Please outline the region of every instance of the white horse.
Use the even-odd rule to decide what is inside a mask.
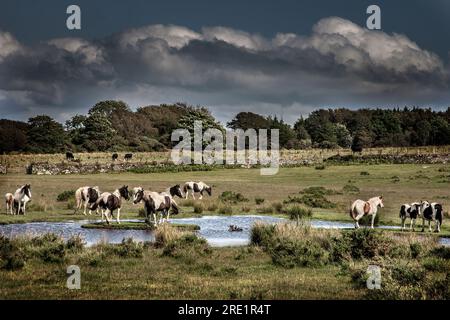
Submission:
[[[441,204],[437,203],[430,203],[427,201],[422,201],[421,205],[422,217],[422,232],[424,232],[425,226],[425,220],[429,221],[428,222],[429,231],[431,232],[431,221],[435,221],[435,232],[440,232],[440,228],[442,224],[443,216],[443,208]]]
[[[378,196],[372,198],[367,201],[360,200],[356,200],[351,206],[350,215],[355,222],[355,228],[359,228],[359,221],[363,216],[367,215],[371,215],[371,228],[374,228],[374,223],[375,217],[377,213],[378,207],[382,208],[384,207],[383,200],[382,196]]]
[[[200,193],[199,201],[200,200],[201,200],[205,191],[207,192],[210,197],[212,193],[212,188],[201,181],[199,182],[195,182],[191,181],[185,183],[183,189],[185,196],[186,200],[188,197],[190,191],[194,200],[195,200],[195,193]]]
[[[102,221],[104,221],[104,216],[108,224],[110,223],[109,214],[113,218],[113,214],[114,210],[117,210],[117,217],[116,219],[118,224],[120,224],[120,213],[122,205],[122,198],[129,201],[129,195],[128,186],[122,186],[121,188],[117,189],[112,193],[106,192],[102,193],[99,198],[90,209],[95,210],[99,207],[102,209]]]
[[[76,204],[75,215],[84,203],[84,210],[83,214],[86,215],[86,211],[88,206],[91,207],[91,205],[95,203],[98,199],[100,194],[99,188],[98,186],[90,187],[88,186],[84,186],[86,187],[81,187],[76,190],[75,194]],[[89,213],[91,216],[92,212],[92,211],[89,207]],[[98,209],[97,212],[98,214]]]
[[[144,208],[146,215],[146,220],[151,223],[150,215],[152,215],[155,226],[163,222],[163,217],[166,216],[166,221],[170,220],[169,219],[169,210],[172,209],[174,214],[178,214],[179,210],[178,206],[175,201],[172,197],[172,193],[170,191],[171,188],[166,191],[161,193],[144,190],[142,187],[136,187],[134,195],[133,203],[136,204],[142,201],[144,202]],[[180,188],[179,188],[174,195],[182,196]],[[160,212],[160,219],[157,223],[156,216],[156,212]]]
[[[7,214],[8,214],[8,210],[12,216],[13,215],[14,199],[14,195],[11,193],[6,193],[5,195],[6,213]]]
[[[403,231],[405,228],[405,223],[407,218],[411,218],[410,226],[410,230],[414,230],[417,217],[420,217],[421,213],[421,203],[417,202],[413,202],[415,203],[408,204],[404,204],[401,206],[400,213],[399,217],[400,215],[402,225],[401,230]]]
[[[20,214],[21,210],[25,216],[26,207],[27,201],[28,203],[31,199],[31,184],[27,184],[17,189],[14,194],[14,204],[17,205],[17,214]]]

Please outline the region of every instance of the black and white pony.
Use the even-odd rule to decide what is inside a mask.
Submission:
[[[405,223],[407,218],[411,218],[410,226],[410,230],[414,231],[416,220],[421,214],[421,203],[417,202],[413,202],[415,203],[407,204],[403,204],[400,209],[400,213],[399,217],[401,218],[402,227],[401,228],[402,232],[405,228]]]
[[[84,210],[83,214],[86,215],[86,211],[89,206],[89,211],[90,216],[92,214],[92,210],[90,208],[98,199],[100,194],[100,191],[98,186],[91,187],[89,186],[84,186],[76,190],[75,195],[76,204],[75,213],[74,211],[75,215],[84,203]],[[98,209],[97,212],[98,214]]]
[[[13,210],[14,204],[14,195],[11,193],[6,193],[5,195],[6,213],[7,215],[9,211],[12,216],[14,214]]]
[[[422,201],[421,205],[422,219],[422,232],[424,232],[425,228],[425,220],[429,221],[428,222],[429,231],[431,232],[431,222],[434,221],[435,223],[435,232],[440,232],[440,228],[442,224],[443,216],[443,208],[441,204],[437,203],[430,203],[427,201]]]
[[[111,219],[114,218],[113,213],[117,209],[117,217],[116,219],[118,224],[120,224],[120,212],[122,205],[122,198],[128,201],[130,197],[129,195],[128,186],[122,186],[121,188],[117,189],[112,193],[106,192],[102,193],[98,199],[91,207],[92,210],[96,210],[99,206],[102,210],[102,221],[104,221],[104,216],[108,224],[110,223],[109,214],[111,217]]]
[[[153,222],[155,226],[165,221],[169,221],[170,209],[172,209],[172,214],[178,214],[179,210],[178,206],[173,197],[176,196],[182,197],[181,188],[179,185],[173,187],[168,189],[164,192],[159,193],[145,190],[141,187],[134,188],[134,196],[133,203],[136,204],[142,201],[144,202],[144,208],[147,222],[151,223],[150,215],[154,216],[153,217]],[[156,213],[160,211],[160,216],[159,223],[156,219]],[[164,220],[164,216],[166,217]]]
[[[71,161],[75,160],[74,159],[74,156],[72,152],[66,152],[66,160]]]
[[[15,191],[14,196],[14,207],[17,208],[16,214],[20,214],[22,211],[23,215],[25,215],[26,209],[26,205],[30,200],[31,202],[31,185],[29,184],[25,184],[27,185],[22,186]]]
[[[378,196],[372,198],[367,201],[359,200],[359,199],[354,202],[353,203],[350,210],[350,215],[355,222],[355,228],[359,228],[359,221],[363,216],[370,215],[371,217],[371,228],[374,229],[374,221],[377,213],[378,207],[382,208],[384,207],[383,200],[382,196]]]
[[[200,200],[201,200],[203,196],[203,192],[204,194],[205,190],[210,197],[212,193],[212,188],[201,181],[199,182],[195,182],[191,181],[185,183],[183,189],[185,196],[186,200],[188,197],[190,191],[194,200],[195,200],[195,193],[200,193],[199,201]]]

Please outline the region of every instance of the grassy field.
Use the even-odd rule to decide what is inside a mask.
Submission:
[[[290,206],[282,203],[290,197],[299,196],[301,191],[309,187],[323,187],[334,192],[324,197],[333,204],[330,208],[313,208],[313,217],[328,220],[350,221],[348,209],[352,201],[358,198],[364,199],[383,194],[385,207],[380,210],[380,223],[400,225],[398,214],[401,204],[419,200],[438,201],[444,205],[444,211],[448,211],[450,199],[450,167],[443,165],[353,165],[351,166],[331,166],[319,171],[312,167],[282,168],[276,176],[261,176],[258,169],[229,169],[200,172],[193,172],[138,174],[127,173],[121,174],[39,176],[19,174],[0,175],[0,193],[12,192],[19,186],[29,182],[32,187],[32,202],[26,216],[0,215],[0,223],[36,221],[52,221],[82,219],[87,218],[81,213],[74,215],[73,200],[56,202],[57,195],[66,190],[74,190],[80,186],[91,185],[98,185],[101,191],[113,191],[124,184],[130,187],[139,186],[152,190],[163,190],[170,186],[192,180],[196,181],[201,180],[213,186],[213,197],[205,196],[202,201],[176,200],[182,205],[180,217],[196,215],[229,213],[236,214],[252,214],[259,213],[280,214],[280,210],[276,210],[276,206]],[[141,205],[133,205],[131,201],[125,203],[121,215],[123,219],[137,217]],[[224,202],[218,198],[224,190],[242,194],[246,201]],[[255,198],[260,198],[262,203],[256,205]],[[94,214],[87,219],[100,218]],[[445,222],[443,230],[449,230]],[[345,186],[352,186],[347,192]]]
[[[63,259],[51,262],[45,260],[59,250],[52,246],[48,249],[26,244],[24,251],[31,255],[22,269],[16,271],[0,270],[0,298],[7,299],[118,299],[203,299],[357,299],[366,297],[367,289],[355,286],[352,276],[344,272],[344,265],[329,263],[319,266],[297,266],[287,268],[274,263],[273,253],[258,246],[235,248],[207,248],[208,254],[199,254],[203,249],[187,248],[168,256],[165,248],[145,246],[139,257],[125,257],[106,245],[85,249],[81,252],[66,252]],[[302,191],[310,187],[324,187],[327,208],[312,208],[314,218],[349,221],[348,208],[352,200],[358,198],[365,199],[380,194],[384,196],[385,207],[380,212],[380,223],[399,225],[398,211],[402,203],[424,199],[441,202],[447,212],[450,196],[449,167],[444,165],[353,165],[349,166],[330,166],[320,171],[312,167],[282,168],[276,176],[261,176],[258,169],[228,169],[200,172],[161,173],[147,174],[114,174],[39,176],[19,174],[0,175],[0,193],[13,192],[20,184],[31,183],[33,195],[32,203],[26,216],[13,216],[0,214],[0,223],[16,223],[34,221],[54,221],[84,219],[99,219],[95,214],[86,217],[80,213],[73,215],[73,201],[55,201],[59,193],[86,185],[98,185],[102,191],[111,191],[125,184],[130,187],[141,186],[153,190],[163,190],[172,185],[192,180],[201,180],[213,186],[213,197],[206,196],[202,201],[178,200],[181,205],[181,217],[217,214],[261,214],[284,215],[283,209],[293,205],[282,203],[289,198],[303,195]],[[66,267],[71,264],[80,265],[82,270],[82,290],[66,290]],[[141,206],[126,202],[121,215],[122,219],[138,217]],[[241,193],[240,197],[230,197],[236,201],[221,200],[220,195],[226,191]],[[419,268],[426,267],[437,258],[424,258],[423,262],[413,262]],[[387,232],[393,239],[408,237],[397,233]],[[442,277],[442,273],[431,273],[433,282]],[[364,260],[350,265],[364,267],[369,262]],[[443,234],[449,234],[448,223],[444,219]],[[408,265],[410,260],[403,257],[399,262]],[[409,252],[409,243],[405,245],[401,252]],[[393,263],[390,258],[382,263]],[[314,239],[313,243],[324,243]]]

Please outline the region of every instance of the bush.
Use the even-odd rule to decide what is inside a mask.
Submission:
[[[214,212],[218,209],[218,205],[215,203],[210,203],[209,205],[208,203],[207,210],[210,212]]]
[[[323,165],[319,165],[315,166],[315,170],[322,170],[326,169],[326,166],[322,164]]]
[[[351,194],[356,194],[360,192],[360,190],[357,186],[349,184],[348,184],[344,186],[342,190],[343,192]]]
[[[360,174],[362,176],[368,176],[371,174],[369,172],[365,171],[361,171]]]
[[[248,199],[244,197],[241,193],[235,193],[232,191],[225,191],[219,196],[219,200],[226,202],[234,203],[235,204],[241,202],[245,202],[249,201]]]
[[[203,213],[203,205],[200,203],[195,203],[194,206],[194,213],[200,214]]]
[[[124,258],[142,258],[143,256],[143,244],[139,242],[135,242],[132,238],[129,238],[125,239],[125,237],[119,245],[115,245],[114,248],[113,252],[117,255]]]
[[[74,198],[70,198],[67,200],[67,204],[66,206],[68,210],[74,210],[76,206],[76,202]]]
[[[66,252],[64,244],[62,243],[55,242],[47,245],[43,247],[40,251],[40,257],[43,262],[50,263],[61,263],[64,261]]]
[[[75,190],[67,190],[57,195],[57,201],[60,202],[69,200],[70,198],[74,198],[75,196]]]
[[[222,214],[232,214],[233,210],[231,206],[225,205],[226,206],[221,206],[219,209],[219,213]]]
[[[312,216],[312,211],[303,207],[296,205],[289,207],[286,211],[286,213],[289,217],[292,220],[296,220],[297,222],[298,223],[300,219],[311,218]]]
[[[242,212],[247,213],[251,211],[251,207],[247,206],[244,206],[241,208]]]
[[[250,231],[250,243],[254,245],[265,247],[268,247],[275,233],[276,224],[267,224],[260,222],[256,222],[252,227]]]
[[[155,246],[158,247],[163,247],[169,243],[178,239],[185,235],[186,233],[174,227],[169,224],[166,223],[159,226],[158,227],[155,232]]]
[[[14,270],[18,270],[22,269],[25,265],[25,256],[18,246],[9,239],[5,237],[0,235],[0,268],[13,271]]]
[[[70,238],[68,240],[66,244],[66,248],[68,251],[78,253],[83,251],[85,244],[84,240],[78,234],[77,236],[73,236]]]
[[[331,202],[322,195],[320,194],[306,194],[300,197],[296,196],[288,196],[288,199],[283,202],[286,203],[298,203],[303,204],[310,207],[317,208],[335,208],[336,206],[337,205]]]
[[[291,268],[296,266],[305,267],[315,267],[322,266],[328,263],[330,254],[317,243],[310,241],[303,242],[285,238],[281,238],[270,250],[271,257],[274,264],[287,268]]]
[[[190,262],[194,262],[196,257],[210,254],[211,250],[205,239],[201,238],[196,235],[191,233],[188,233],[181,236],[180,238],[172,240],[165,244],[162,255],[177,258],[184,258]]]
[[[276,213],[282,213],[283,211],[283,204],[279,202],[274,202],[276,203],[272,203],[272,207]]]
[[[255,199],[255,203],[256,205],[260,205],[260,204],[264,203],[265,199],[264,198],[256,197]]]

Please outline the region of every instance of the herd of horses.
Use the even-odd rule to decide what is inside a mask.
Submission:
[[[142,187],[134,187],[131,192],[125,185],[112,192],[100,192],[99,187],[84,186],[77,189],[75,193],[76,206],[75,214],[84,206],[84,216],[89,208],[89,215],[95,210],[99,214],[98,210],[101,210],[102,221],[106,220],[108,224],[114,217],[114,212],[117,211],[116,221],[120,224],[120,213],[122,206],[122,199],[128,201],[133,196],[133,204],[143,203],[147,222],[156,225],[169,220],[170,210],[174,214],[178,214],[179,208],[174,198],[178,197],[187,199],[190,193],[195,201],[196,192],[201,196],[197,199],[201,200],[204,194],[212,195],[212,187],[201,181],[197,182],[190,181],[183,184],[183,188],[178,184],[168,188],[162,192],[157,192],[146,190]],[[405,220],[410,219],[410,230],[414,231],[416,218],[422,218],[422,233],[425,229],[425,221],[428,221],[428,228],[431,233],[431,222],[435,223],[435,232],[440,232],[443,219],[443,207],[441,203],[423,201],[400,205],[401,230],[405,230]],[[357,199],[351,206],[350,215],[355,222],[355,228],[359,228],[359,220],[365,216],[371,216],[371,228],[374,228],[374,223],[378,208],[384,208],[383,196],[377,196],[366,201]],[[25,184],[12,193],[5,193],[6,214],[25,214],[27,204],[31,199],[31,184]],[[157,221],[156,216],[159,211],[161,218]]]

